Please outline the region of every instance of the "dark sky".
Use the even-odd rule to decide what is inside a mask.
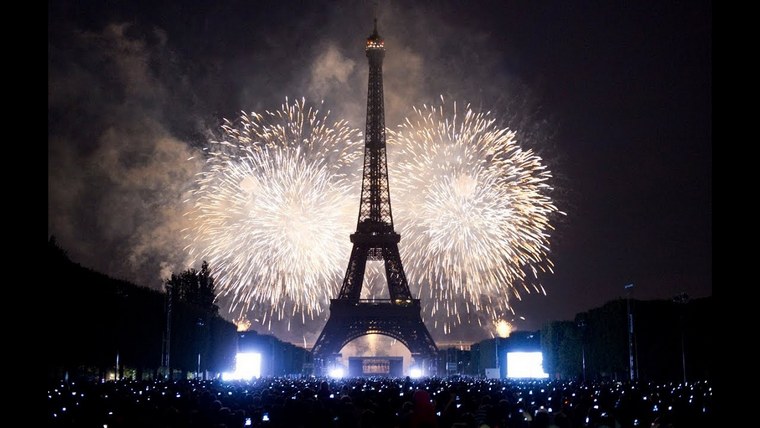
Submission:
[[[712,295],[711,3],[702,1],[645,2],[514,2],[508,1],[378,2],[379,30],[386,40],[386,126],[397,124],[412,106],[436,100],[440,94],[490,109],[527,137],[521,142],[543,156],[555,176],[555,202],[568,215],[556,219],[550,254],[556,274],[541,278],[548,295],[527,295],[513,306],[527,320],[516,323],[519,329],[538,329],[548,320],[565,319],[624,295],[624,284],[634,283],[636,299],[670,298],[683,291],[696,298]],[[372,30],[373,2],[267,1],[179,2],[161,1],[57,1],[49,3],[48,96],[48,227],[75,262],[158,289],[167,272],[178,271],[196,262],[183,253],[181,200],[201,165],[192,160],[224,118],[235,118],[239,112],[277,108],[286,97],[323,99],[332,111],[363,130],[366,89],[366,63],[362,41]]]

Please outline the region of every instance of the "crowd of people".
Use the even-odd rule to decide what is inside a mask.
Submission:
[[[708,382],[662,384],[610,382],[584,384],[573,382],[454,378],[367,378],[329,379],[308,377],[304,378],[265,378],[242,382],[192,380],[108,381],[59,382],[51,386],[47,395],[47,418],[49,426],[110,428],[129,427],[164,428],[184,427],[237,428],[255,427],[278,428],[320,427],[341,428],[484,428],[678,427],[713,426],[712,388]]]

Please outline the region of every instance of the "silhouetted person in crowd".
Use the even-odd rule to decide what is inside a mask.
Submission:
[[[410,426],[413,428],[438,428],[434,405],[431,402],[429,392],[419,389],[413,393],[413,406]]]
[[[537,412],[530,425],[530,428],[549,428],[550,424],[550,417],[547,411],[542,409]]]
[[[483,395],[480,405],[475,413],[475,417],[478,428],[479,427],[484,424],[491,425],[491,422],[489,417],[492,413],[491,397],[488,395]]]
[[[317,397],[319,401],[324,402],[329,399],[332,393],[330,389],[329,385],[327,381],[322,381],[320,385],[319,391],[317,393]]]

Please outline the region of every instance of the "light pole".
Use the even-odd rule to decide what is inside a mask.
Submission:
[[[202,353],[198,352],[197,357],[197,365],[196,376],[196,380],[200,379],[201,375],[200,376],[201,370],[201,354]]]
[[[582,378],[584,383],[586,383],[586,370],[585,347],[585,330],[587,325],[585,319],[581,318],[578,322],[578,326],[581,332],[581,338],[582,360]]]
[[[197,334],[198,353],[197,354],[197,368],[195,378],[198,379],[201,377],[201,353],[204,347],[205,342],[204,337],[205,327],[206,323],[203,318],[199,317],[196,322],[196,326],[198,327]]]
[[[166,377],[171,380],[172,377],[170,363],[171,330],[173,298],[173,288],[171,284],[167,283],[165,286],[166,292],[166,317],[163,348],[162,365],[166,371]]]
[[[685,351],[685,311],[686,305],[689,301],[689,297],[687,293],[683,292],[674,297],[673,300],[680,308],[680,319],[681,341],[682,366],[683,374],[683,381],[685,385],[687,382],[686,368]]]
[[[495,338],[495,367],[496,367],[499,379],[501,379],[500,365],[499,358],[499,349],[498,351],[499,345],[499,338],[498,334]]]
[[[629,359],[629,363],[630,379],[632,383],[635,379],[633,344],[634,331],[633,320],[633,315],[631,311],[631,295],[635,284],[631,283],[624,286],[624,287],[627,292],[627,307],[628,329],[628,337]]]

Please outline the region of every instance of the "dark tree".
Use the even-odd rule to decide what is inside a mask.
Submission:
[[[230,360],[219,355],[217,348],[223,348],[225,353],[229,351],[228,341],[230,336],[224,326],[220,329],[217,325],[222,321],[221,326],[232,325],[218,317],[219,308],[215,303],[215,284],[208,263],[204,260],[200,272],[192,268],[177,274],[173,274],[166,282],[166,290],[170,297],[172,305],[170,350],[172,368],[190,372],[210,370],[218,371],[227,367]],[[230,331],[235,332],[234,327]]]
[[[207,262],[203,261],[201,269],[198,275],[199,286],[198,293],[198,303],[201,308],[210,314],[214,315],[218,315],[219,308],[214,302],[216,296],[215,291],[214,279],[212,276]]]
[[[171,278],[166,282],[167,292],[171,293],[171,295],[175,302],[181,302],[196,306],[203,311],[213,316],[218,314],[218,307],[214,302],[216,297],[214,281],[207,261],[203,261],[200,273],[192,268],[178,274],[172,274]]]
[[[567,321],[553,321],[544,326],[541,332],[541,338],[542,350],[544,354],[544,369],[552,378],[569,379],[579,379],[581,376],[581,363],[582,353],[580,333],[575,322]]]
[[[52,331],[46,338],[46,344],[53,352],[47,352],[48,376],[54,379],[76,379],[81,377],[104,379],[113,374],[118,359],[119,376],[133,376],[137,377],[157,375],[162,362],[162,345],[166,324],[166,293],[112,278],[81,266],[69,259],[65,251],[58,246],[55,237],[51,236],[48,242],[47,269],[55,274],[42,298],[43,312]],[[219,372],[231,369],[236,347],[236,327],[219,316],[217,307],[214,303],[214,282],[207,263],[200,272],[188,271],[174,276],[166,283],[177,284],[176,288],[167,287],[170,296],[174,298],[172,310],[171,366],[189,372],[197,370],[197,358],[200,353],[202,370]]]

